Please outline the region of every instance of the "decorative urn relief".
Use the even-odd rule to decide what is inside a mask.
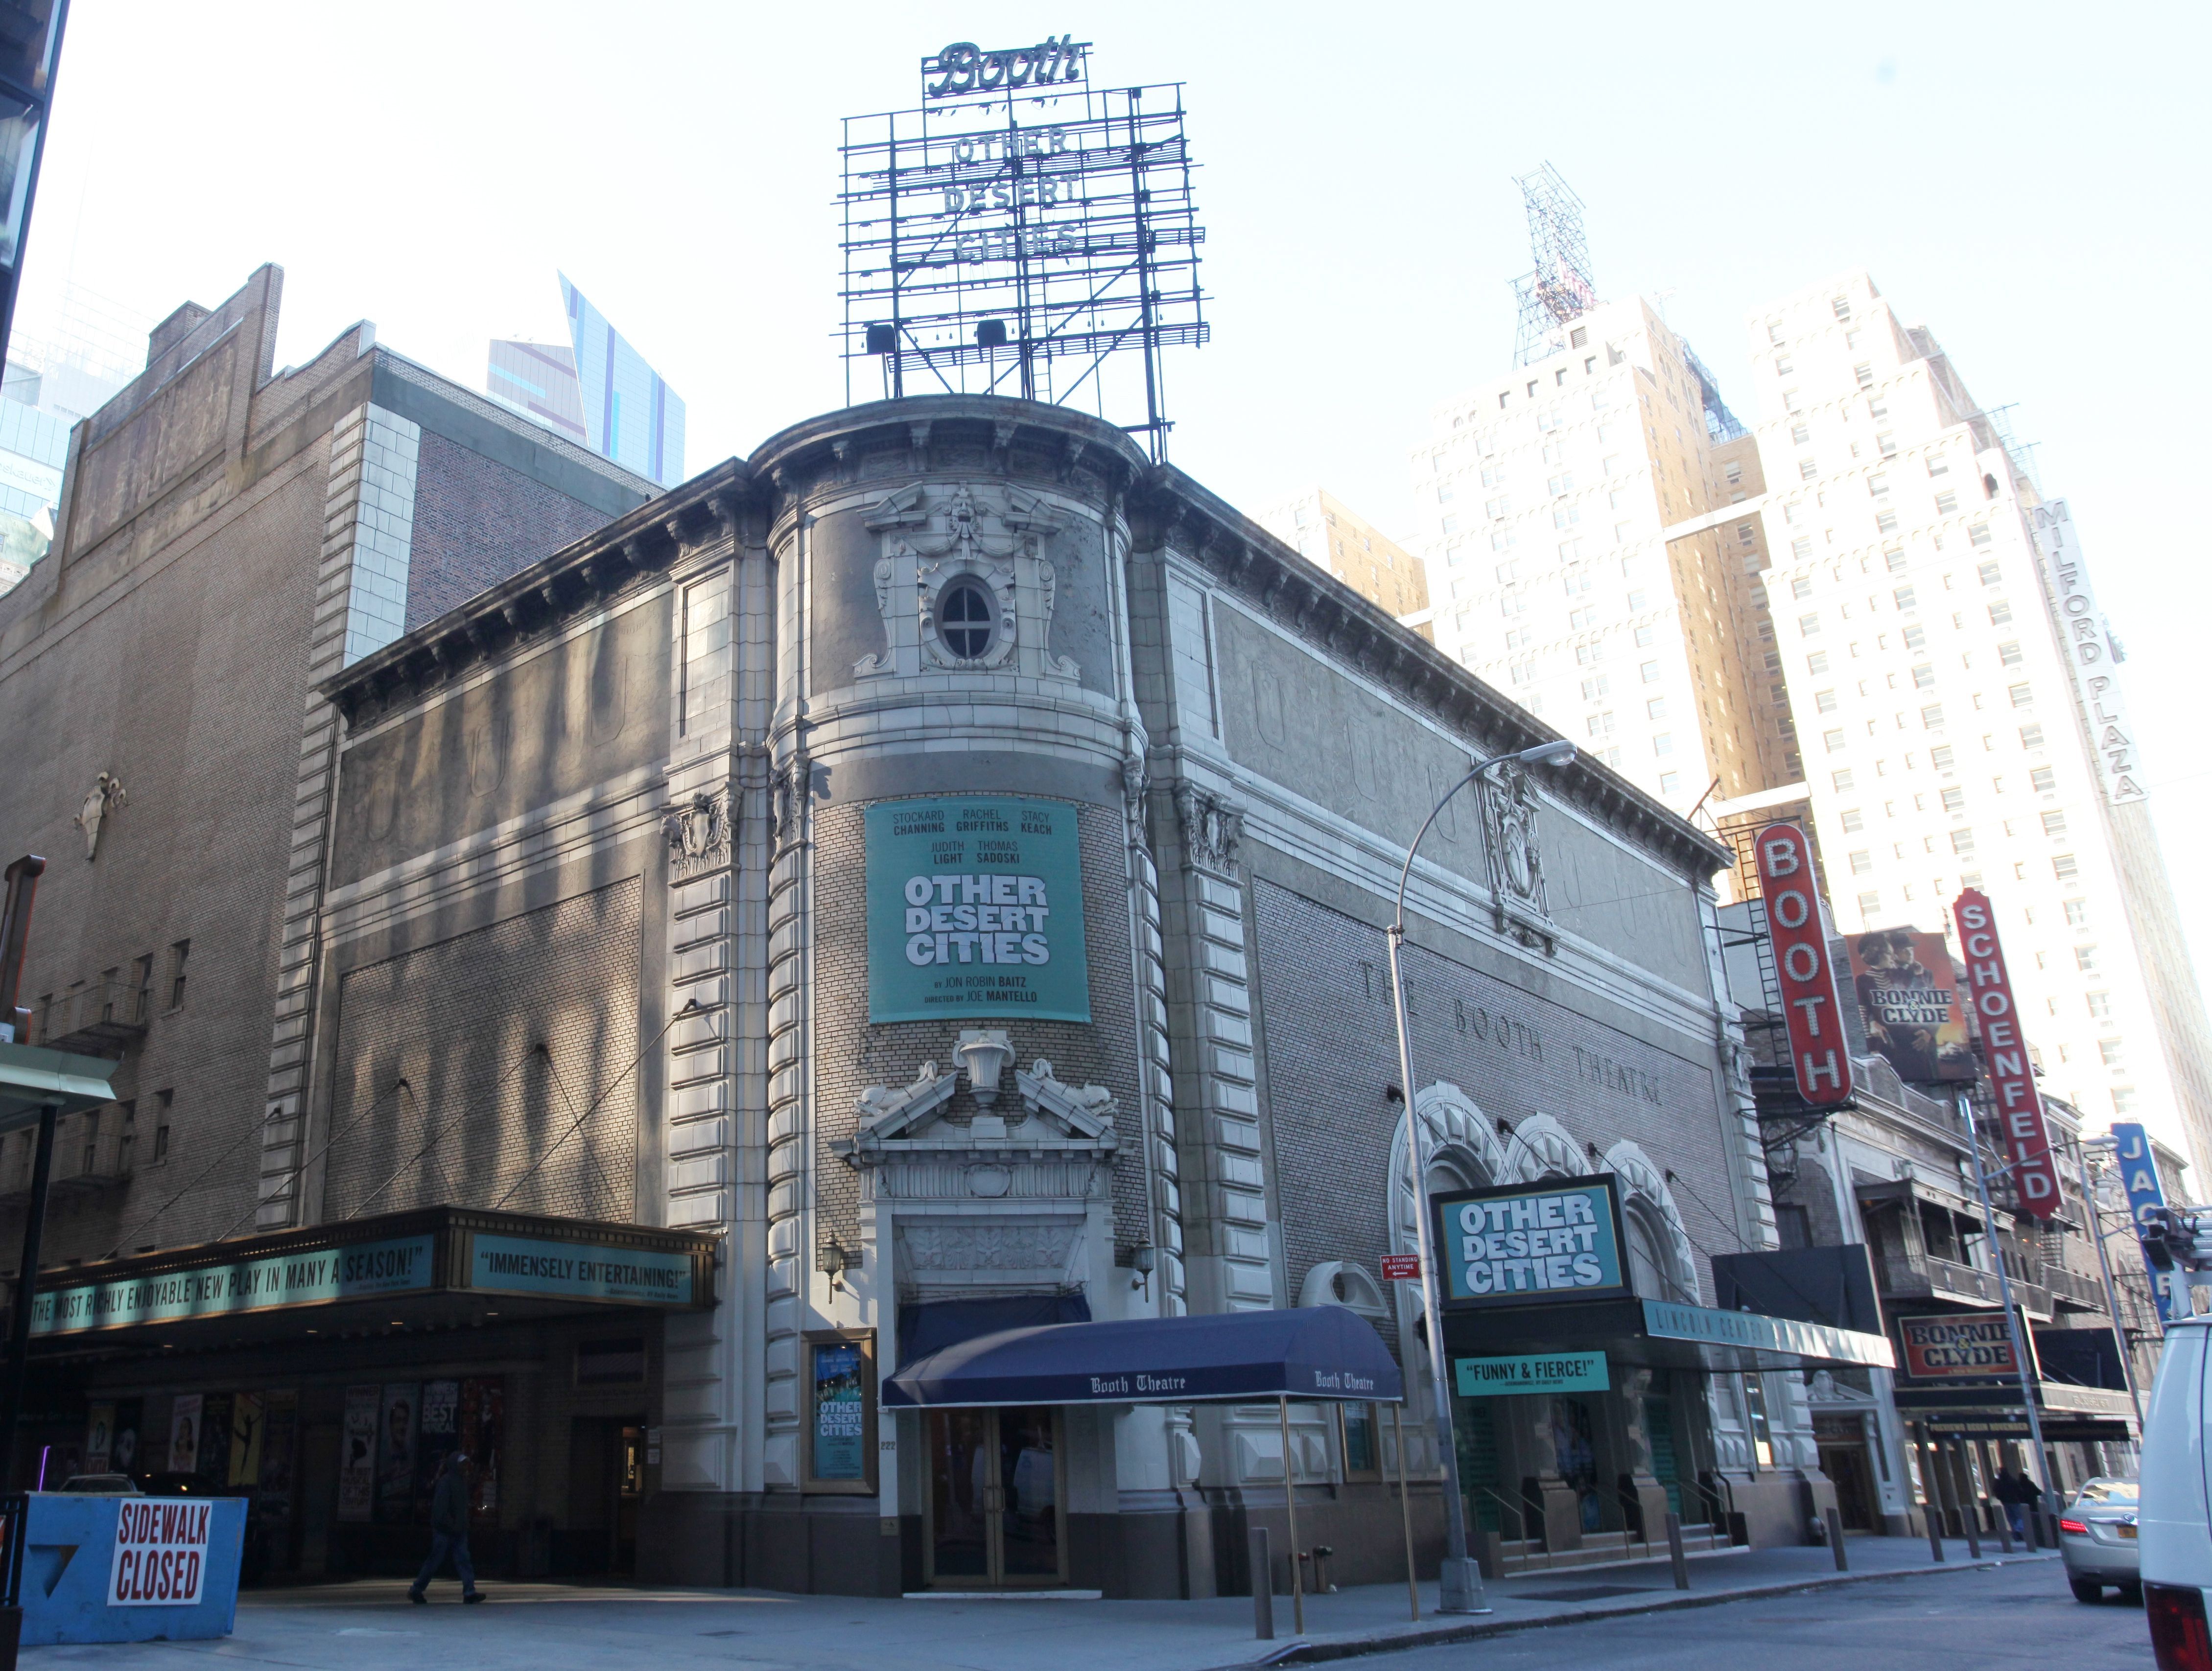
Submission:
[[[921,1063],[913,1081],[902,1087],[871,1087],[858,1098],[860,1122],[854,1136],[833,1149],[861,1176],[864,1225],[870,1226],[879,1256],[887,1245],[900,1293],[943,1295],[1081,1288],[1094,1246],[1111,1248],[1111,1172],[1120,1142],[1114,1128],[1117,1102],[1105,1087],[1067,1085],[1044,1057],[1013,1069],[1014,1046],[1004,1029],[969,1029],[960,1033],[952,1054],[959,1067],[947,1072],[935,1061]]]

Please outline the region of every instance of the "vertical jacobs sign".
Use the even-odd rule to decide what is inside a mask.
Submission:
[[[1816,1105],[1835,1105],[1850,1098],[1853,1087],[1850,1055],[1844,1044],[1837,984],[1814,884],[1809,844],[1804,831],[1794,824],[1775,824],[1760,831],[1755,839],[1756,861],[1784,1007],[1796,1088],[1805,1102]]]
[[[1090,1021],[1077,808],[1070,803],[1010,797],[979,796],[878,802],[866,811],[870,1021],[876,1022],[991,1015]]]
[[[2057,1175],[2043,1114],[1990,901],[1979,890],[1968,889],[1956,898],[1954,911],[1967,969],[1966,985],[1984,1044],[1992,1093],[2021,1202],[2035,1217],[2047,1220],[2056,1214],[2060,1201]]]

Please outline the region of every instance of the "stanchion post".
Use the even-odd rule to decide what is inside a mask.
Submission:
[[[1689,1574],[1679,1513],[1670,1510],[1665,1515],[1665,1528],[1674,1587],[1681,1591],[1690,1589]]]
[[[1848,1559],[1844,1539],[1844,1527],[1837,1507],[1831,1505],[1825,1509],[1825,1520],[1835,1567],[1838,1571],[1848,1571]]]
[[[1271,1559],[1267,1529],[1255,1526],[1249,1529],[1249,1554],[1255,1610],[1255,1639],[1266,1641],[1274,1639]]]
[[[1414,1623],[1419,1621],[1420,1614],[1407,1480],[1401,1403],[1392,1405],[1394,1436],[1395,1448],[1398,1491],[1405,1547],[1409,1617]]]

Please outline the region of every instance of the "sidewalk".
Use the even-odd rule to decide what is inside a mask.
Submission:
[[[487,1583],[489,1605],[465,1610],[450,1580],[433,1587],[434,1607],[410,1607],[401,1579],[248,1593],[241,1601],[235,1635],[222,1641],[25,1649],[27,1666],[94,1663],[115,1671],[174,1665],[179,1654],[273,1662],[311,1671],[421,1671],[427,1664],[559,1671],[635,1656],[647,1639],[659,1671],[733,1664],[810,1671],[1116,1671],[1139,1662],[1150,1671],[1193,1671],[1328,1659],[1617,1614],[1716,1603],[1818,1585],[1972,1571],[1963,1541],[1947,1544],[1948,1565],[1933,1565],[1925,1541],[1856,1537],[1849,1541],[1850,1574],[1838,1574],[1825,1547],[1717,1553],[1692,1559],[1690,1592],[1675,1591],[1665,1561],[1520,1576],[1491,1585],[1492,1616],[1445,1619],[1433,1616],[1434,1585],[1423,1586],[1424,1619],[1411,1623],[1403,1585],[1365,1586],[1308,1600],[1304,1635],[1292,1635],[1289,1597],[1276,1598],[1277,1639],[1255,1642],[1249,1596],[1201,1601],[1092,1601],[1045,1599],[890,1601],[740,1591]],[[2051,1553],[2002,1557],[1987,1544],[1982,1565],[2057,1559]]]

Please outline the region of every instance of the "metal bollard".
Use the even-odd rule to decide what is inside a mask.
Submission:
[[[1835,1568],[1838,1571],[1848,1571],[1848,1561],[1844,1539],[1844,1529],[1838,1510],[1832,1505],[1824,1511],[1827,1536],[1831,1546]]]
[[[2000,1505],[1997,1517],[1997,1529],[2002,1551],[2006,1555],[2014,1553],[2008,1510],[2004,1505]]]
[[[1680,1519],[1678,1513],[1669,1511],[1665,1516],[1665,1528],[1674,1587],[1680,1590],[1687,1590],[1690,1587],[1688,1567],[1682,1537]]]
[[[1942,1541],[1939,1516],[1941,1511],[1931,1500],[1925,1507],[1925,1519],[1933,1560],[1939,1563],[1946,1560]]]
[[[1262,1526],[1249,1529],[1249,1553],[1255,1611],[1255,1638],[1260,1640],[1273,1640],[1275,1636],[1273,1604],[1272,1570],[1267,1529]]]

